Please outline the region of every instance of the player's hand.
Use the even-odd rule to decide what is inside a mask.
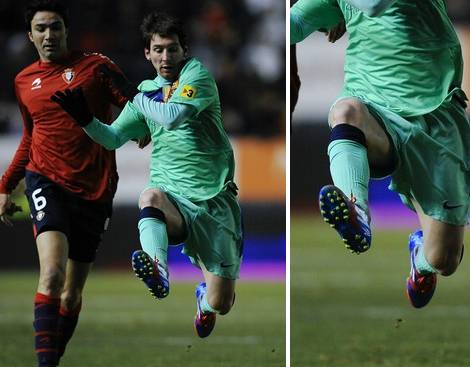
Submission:
[[[11,221],[11,216],[13,216],[15,212],[22,211],[22,208],[18,206],[13,202],[11,201],[10,196],[9,194],[0,193],[0,219],[4,224],[8,226],[12,226],[13,224]]]
[[[341,22],[337,24],[334,28],[330,29],[326,34],[329,42],[334,43],[339,39],[345,34],[346,30],[345,22],[341,20]]]
[[[131,101],[134,99],[135,95],[139,93],[139,91],[136,86],[132,83],[122,74],[116,71],[111,69],[105,64],[100,64],[97,68],[98,72],[104,77],[110,81],[113,87],[117,89],[120,93],[122,95]]]
[[[56,91],[55,94],[50,97],[51,100],[59,104],[82,128],[86,126],[93,120],[93,114],[89,111],[88,105],[81,88],[77,88],[72,90],[66,88],[64,92],[60,91]]]
[[[146,135],[146,136],[137,140],[138,147],[141,149],[145,148],[149,143],[150,143],[151,139],[150,135]]]

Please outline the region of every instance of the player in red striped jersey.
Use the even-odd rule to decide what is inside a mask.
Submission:
[[[23,136],[12,162],[0,180],[0,220],[11,225],[10,216],[18,208],[10,199],[10,194],[22,178],[26,178],[26,191],[31,211],[40,264],[39,282],[35,299],[35,314],[36,350],[39,367],[56,366],[76,326],[81,306],[82,292],[97,249],[111,213],[112,199],[116,190],[118,178],[114,151],[108,151],[92,141],[61,107],[49,99],[56,90],[81,87],[93,114],[103,121],[111,122],[111,104],[123,107],[127,100],[98,73],[97,66],[104,64],[116,71],[120,71],[113,62],[103,55],[69,51],[67,44],[68,24],[68,11],[62,2],[54,0],[36,0],[29,4],[25,13],[25,19],[29,30],[28,34],[39,55],[39,60],[22,70],[15,79],[16,95],[24,123]]]

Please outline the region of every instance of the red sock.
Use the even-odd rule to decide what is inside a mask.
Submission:
[[[39,365],[41,367],[49,367],[57,365],[57,330],[59,314],[60,298],[54,298],[40,293],[36,293],[34,301],[34,320],[33,324],[35,331],[35,348]]]
[[[75,330],[78,321],[79,315],[81,308],[81,302],[72,310],[67,310],[61,306],[59,313],[58,328],[58,357],[60,358],[64,354],[65,350],[67,344],[71,338]]]

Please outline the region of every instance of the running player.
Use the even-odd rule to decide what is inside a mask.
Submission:
[[[35,344],[39,367],[56,366],[76,326],[82,302],[82,292],[103,233],[111,215],[112,203],[118,180],[114,153],[93,142],[57,104],[50,101],[50,94],[59,89],[81,87],[93,113],[105,122],[111,120],[111,104],[122,107],[127,99],[97,72],[97,66],[104,65],[119,74],[116,65],[102,55],[71,51],[67,48],[68,20],[68,10],[61,1],[51,0],[32,1],[26,8],[25,17],[29,38],[39,54],[39,60],[24,69],[16,76],[15,85],[17,98],[24,122],[23,136],[12,162],[0,180],[0,219],[7,224],[11,224],[10,217],[16,208],[9,195],[22,178],[26,178],[26,193],[29,202],[40,265],[39,283],[34,301]]]
[[[324,219],[337,230],[348,248],[357,253],[365,252],[371,245],[370,219],[368,207],[368,183],[370,176],[380,177],[392,174],[391,189],[397,191],[405,204],[417,212],[422,229],[413,233],[409,240],[411,272],[406,284],[408,298],[414,307],[423,307],[430,301],[436,286],[437,274],[448,276],[456,270],[462,258],[464,229],[469,211],[470,129],[465,110],[467,98],[461,88],[463,63],[459,41],[446,12],[446,6],[443,0],[416,2],[404,0],[299,0],[291,9],[291,43],[298,43],[313,32],[321,28],[331,29],[344,20],[349,34],[349,42],[345,63],[345,83],[342,94],[330,109],[329,122],[332,129],[328,149],[333,185],[326,186],[320,190],[320,207]]]
[[[138,224],[142,249],[132,255],[133,270],[142,279],[155,297],[162,300],[169,292],[167,257],[168,244],[184,243],[183,251],[203,272],[205,281],[196,288],[197,310],[194,324],[198,336],[207,337],[215,326],[216,314],[228,314],[234,301],[235,280],[238,276],[242,251],[241,212],[236,198],[237,188],[233,181],[234,171],[234,159],[232,149],[222,124],[220,103],[216,84],[209,72],[197,59],[188,56],[188,48],[183,26],[176,18],[162,13],[152,13],[145,18],[141,27],[145,43],[145,56],[154,66],[158,74],[155,80],[144,80],[137,89],[120,75],[106,67],[101,70],[131,100],[111,126],[103,124],[89,112],[80,89],[57,92],[52,98],[71,114],[92,138],[109,149],[116,149],[129,140],[150,131],[153,144],[149,185],[141,194],[139,199],[140,217]]]

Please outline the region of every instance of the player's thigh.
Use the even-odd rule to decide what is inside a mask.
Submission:
[[[203,202],[199,202],[195,205],[190,203],[187,206],[183,201],[179,204],[183,212],[189,221],[189,235],[185,243],[183,251],[190,259],[193,264],[198,265],[202,263],[209,272],[223,278],[234,279],[238,278],[243,252],[243,237],[241,211],[235,193],[229,187],[215,197]],[[193,210],[190,205],[194,206]]]
[[[69,197],[70,205],[70,210],[69,214],[71,218],[69,242],[69,259],[73,260],[78,263],[90,263],[94,262],[98,250],[103,238],[104,233],[107,229],[111,219],[112,213],[112,203],[108,202],[86,201],[71,194]]]
[[[68,242],[66,236],[62,232],[56,231],[47,231],[39,234],[36,239],[40,268],[45,270],[48,268],[55,267],[61,269],[64,273],[65,271],[68,253]]]
[[[149,206],[160,209],[164,213],[167,227],[167,232],[171,243],[177,243],[185,239],[187,235],[187,230],[184,218],[180,211],[171,199],[170,201],[167,193],[157,188],[150,187],[145,189],[141,194],[139,198],[139,205],[140,209]]]
[[[42,232],[51,231],[56,231],[61,232],[68,238],[70,228],[69,224],[68,207],[68,201],[64,190],[56,184],[45,177],[39,174],[27,170],[25,176],[26,187],[25,194],[28,200],[33,227],[34,237],[37,238]]]
[[[367,105],[359,99],[351,97],[352,98],[343,98],[335,102],[331,109],[329,115],[329,123],[332,128],[340,124],[345,123],[357,127],[364,133],[366,140],[369,163],[374,166],[385,167],[393,165],[394,161],[394,152],[393,143],[382,125],[369,110]]]

